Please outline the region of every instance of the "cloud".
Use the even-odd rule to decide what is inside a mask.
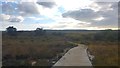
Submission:
[[[0,14],[0,19],[1,21],[5,21],[9,19],[10,17],[10,15],[2,14]]]
[[[62,14],[63,17],[71,18],[75,18],[74,19],[82,21],[87,22],[93,21],[93,19],[98,17],[101,16],[93,11],[95,10],[89,9],[79,9],[81,10],[69,11],[67,12]]]
[[[2,2],[2,13],[9,14],[13,14],[15,10],[15,7],[13,7],[13,4],[16,4],[12,2],[9,2],[5,3],[7,2]]]
[[[40,14],[40,13],[36,5],[36,3],[32,2],[23,2],[20,4],[18,4],[18,8],[20,15],[24,15],[22,16],[27,15],[35,15]]]
[[[89,29],[108,28],[116,28],[118,19],[117,15],[118,11],[117,10],[118,8],[117,3],[109,2],[95,2],[93,3],[89,0],[82,1],[80,0],[65,0],[64,2],[61,0],[57,0],[51,1],[51,0],[46,2],[45,0],[21,0],[18,2],[2,2],[2,6],[0,4],[0,7],[2,7],[2,12],[0,15],[0,23],[2,19],[4,22],[8,22],[4,25],[14,25],[21,29],[35,29],[36,27],[40,27],[54,29],[73,29],[84,28]],[[10,23],[13,22],[23,22],[22,24],[20,23]],[[33,22],[36,22],[37,20],[38,22],[33,24]],[[54,20],[52,23],[50,20]],[[61,6],[62,8],[62,9],[60,8]],[[43,23],[41,22],[45,22],[45,23]],[[50,22],[48,23],[46,23],[46,22]],[[46,19],[51,19],[49,20]],[[8,23],[10,24],[7,24]]]
[[[42,7],[50,8],[54,7],[56,5],[55,2],[37,2],[37,4],[44,6]]]
[[[95,22],[91,24],[92,26],[98,26],[101,27],[101,28],[104,27],[104,28],[106,27],[107,28],[107,27],[112,27],[112,28],[114,27],[115,28],[116,27],[117,28],[118,27],[118,3],[117,2],[110,2],[108,3],[108,2],[107,3],[102,3],[100,2],[100,3],[97,3],[98,5],[101,6],[101,9],[98,11],[99,15],[102,15],[102,17],[104,17],[104,19],[100,21]],[[105,7],[105,6],[107,6]],[[106,8],[107,7],[107,8]]]
[[[108,28],[109,27],[117,27],[118,25],[118,19],[117,21],[118,17],[117,14],[118,16],[118,11],[116,7],[118,7],[117,4],[118,3],[110,3],[112,2],[108,3],[103,3],[105,2],[101,3],[96,3],[98,7],[99,5],[100,9],[97,11],[93,10],[92,8],[86,9],[75,10],[66,12],[62,14],[63,17],[68,18],[72,18],[80,21],[92,23],[88,25],[90,26],[88,27],[100,27],[100,28],[104,27]],[[96,20],[94,19],[99,19],[102,18],[101,20]]]
[[[36,17],[27,17],[28,19],[37,20],[35,21],[40,20],[44,20],[44,18]]]
[[[25,16],[26,16],[30,17],[28,16],[39,15],[40,14],[36,5],[34,2],[23,2],[19,3],[13,2],[2,2],[1,6],[2,8],[2,12],[0,16],[0,21],[8,21],[9,23],[13,22],[17,22],[15,23],[19,22],[23,22]]]
[[[57,5],[63,7],[65,11],[73,10],[77,10],[82,8],[86,8],[88,5],[92,3],[92,1],[88,0],[83,0],[85,1],[79,0],[63,0],[65,1],[61,0],[54,0]]]
[[[21,16],[16,16],[3,14],[0,14],[0,21],[6,22],[4,21],[13,22],[21,22],[25,19]]]
[[[118,22],[120,22],[120,1],[118,4]],[[120,27],[120,23],[118,23],[118,27]]]
[[[18,22],[16,23],[21,22],[24,20],[22,16],[16,16],[18,17],[14,16],[12,16],[9,18],[9,22]]]
[[[2,2],[2,13],[10,15],[20,15],[25,16],[29,15],[40,14],[40,12],[39,12],[37,7],[36,4],[37,3],[31,2],[23,2],[19,3],[11,2]]]
[[[119,2],[119,0],[93,0],[91,1],[98,2]]]

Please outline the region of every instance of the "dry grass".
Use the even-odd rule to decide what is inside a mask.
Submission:
[[[57,35],[56,36],[51,34],[51,35],[48,34],[44,36],[39,36],[29,35],[30,33],[23,34],[19,34],[17,37],[11,36],[13,37],[3,34],[3,41],[2,39],[3,46],[2,44],[3,52],[3,57],[7,57],[6,56],[11,59],[11,57],[11,55],[13,59],[16,59],[16,57],[21,59],[23,57],[25,61],[20,61],[21,64],[18,65],[23,65],[28,63],[28,61],[27,60],[32,58],[32,60],[35,59],[40,59],[36,61],[40,62],[36,65],[49,65],[48,61],[46,64],[46,60],[39,60],[42,59],[50,59],[54,58],[57,54],[61,53],[66,48],[70,48],[75,47],[71,44],[65,42],[70,41],[78,43],[81,43],[87,45],[89,45],[89,49],[91,53],[92,54],[96,57],[95,58],[93,61],[93,65],[96,66],[117,66],[118,64],[118,45],[114,37],[117,37],[116,34],[113,33],[109,35],[109,33],[106,34],[108,35],[103,34],[103,37],[94,37],[94,33],[89,32],[85,33],[77,32],[76,33],[70,32],[72,33],[67,33],[63,36]],[[95,42],[96,40],[95,38],[99,39],[97,41],[99,42]],[[98,38],[102,38],[101,40]],[[6,58],[3,60],[7,60]],[[8,62],[6,61],[6,63],[10,63]],[[114,42],[109,42],[112,41]],[[8,57],[9,55],[10,57]],[[44,64],[41,64],[42,63]]]
[[[117,66],[118,64],[118,45],[116,41],[116,43],[114,42],[93,42],[95,43],[91,43],[89,46],[89,49],[90,51],[95,57],[93,61],[93,65],[96,66]]]
[[[57,55],[64,52],[64,49],[73,47],[75,47],[71,45],[67,45],[70,44],[66,42],[64,38],[65,37],[51,35],[41,36],[28,36],[25,34],[24,36],[20,35],[16,36],[7,36],[3,35],[2,46],[3,51],[2,52],[3,61],[3,65],[29,65],[29,61],[34,60],[38,61],[38,63],[42,63],[43,64],[38,64],[36,65],[41,65],[46,66],[52,63],[50,62],[46,62],[46,60],[50,60],[54,58],[56,58]],[[45,59],[45,61],[39,60],[40,59]],[[55,59],[56,61],[59,59]]]

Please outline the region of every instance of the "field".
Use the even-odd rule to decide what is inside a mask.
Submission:
[[[118,44],[114,42],[115,43],[109,42],[94,42],[89,45],[89,49],[91,53],[91,54],[95,56],[95,60],[94,58],[93,63],[95,66],[118,66]]]
[[[17,32],[17,35],[13,36],[9,35],[5,32],[3,32],[2,48],[3,50],[2,57],[3,65],[6,66],[31,66],[34,61],[37,63],[33,66],[51,66],[58,60],[71,48],[75,47],[77,46],[70,43],[69,42],[69,41],[73,42],[80,43],[87,45],[89,48],[90,53],[95,56],[95,57],[92,62],[94,66],[117,66],[118,64],[118,32],[116,31],[107,30],[103,31],[78,31],[80,30],[76,31],[72,30],[73,31],[53,31],[48,30],[45,34],[41,35],[37,35],[32,31],[26,31]]]

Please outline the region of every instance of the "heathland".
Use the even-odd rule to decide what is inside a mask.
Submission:
[[[89,50],[91,54],[95,56],[93,60],[92,61],[93,66],[117,66],[118,64],[118,30],[45,30],[41,32],[37,31],[17,31],[14,33],[12,33],[12,34],[6,31],[3,31],[2,34],[2,62],[3,66],[29,66],[33,65],[33,61],[35,63],[34,66],[51,66],[56,62],[70,49],[77,46],[77,45],[70,43],[71,42],[87,45]]]

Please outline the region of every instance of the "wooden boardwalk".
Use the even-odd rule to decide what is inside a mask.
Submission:
[[[57,62],[53,65],[53,67],[58,66],[92,66],[92,65],[87,54],[87,47],[84,46],[86,45],[78,44],[77,43],[78,46],[71,49]]]

